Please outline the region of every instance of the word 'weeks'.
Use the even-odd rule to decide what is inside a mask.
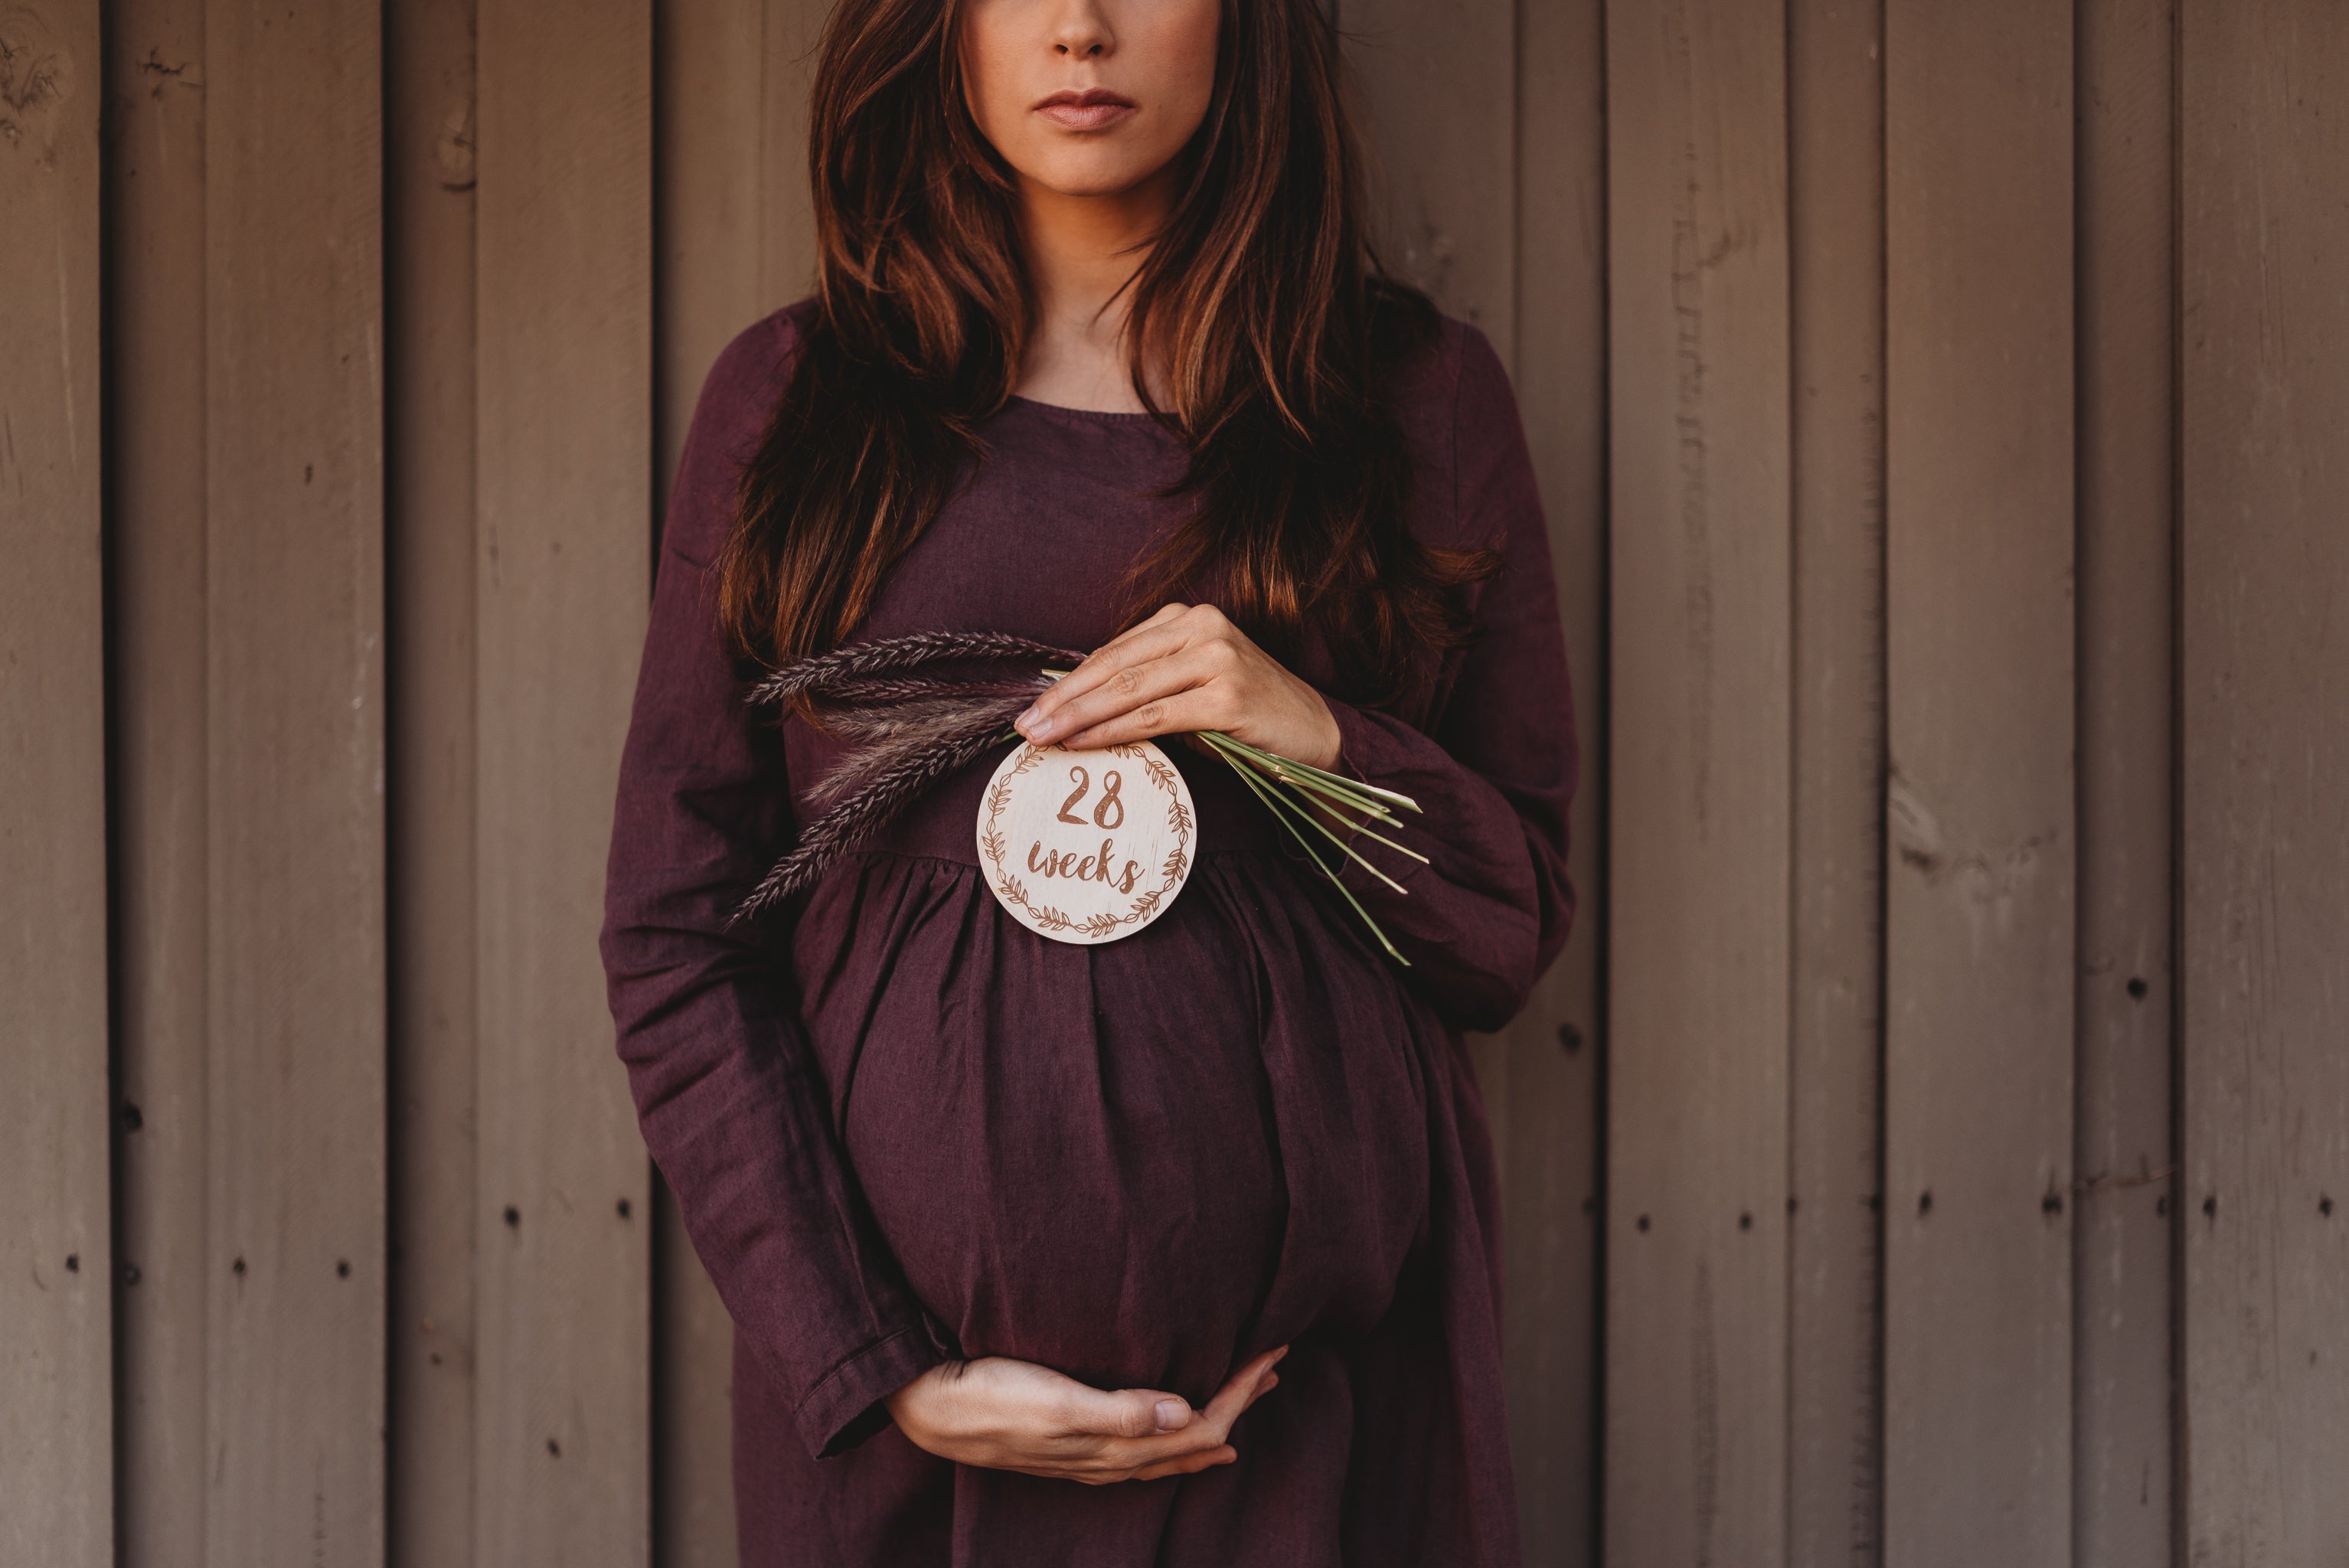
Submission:
[[[1112,872],[1116,860],[1112,838],[1104,838],[1098,851],[1080,856],[1073,851],[1046,850],[1040,840],[1032,843],[1027,858],[1030,871],[1046,878],[1068,878],[1080,881],[1098,882],[1113,887],[1121,893],[1132,892],[1142,869],[1133,860],[1124,861],[1122,871]]]

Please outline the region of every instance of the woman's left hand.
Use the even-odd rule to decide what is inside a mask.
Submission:
[[[1216,729],[1272,753],[1320,768],[1334,768],[1341,746],[1338,725],[1319,693],[1272,659],[1213,606],[1174,603],[1096,651],[1045,692],[1014,724],[1030,742],[1087,750],[1169,734]]]

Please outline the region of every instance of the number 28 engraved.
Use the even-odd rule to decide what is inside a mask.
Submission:
[[[1124,809],[1120,794],[1122,780],[1119,771],[1112,769],[1105,772],[1102,782],[1102,793],[1091,816],[1092,825],[1104,829],[1114,829],[1122,826],[1124,819]],[[1057,814],[1057,820],[1081,826],[1088,820],[1085,817],[1072,814],[1071,809],[1080,805],[1091,788],[1087,769],[1081,766],[1072,766],[1069,771],[1077,787],[1063,801]]]

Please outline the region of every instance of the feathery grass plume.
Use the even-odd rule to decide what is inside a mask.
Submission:
[[[862,677],[947,661],[1021,659],[1076,664],[1084,655],[1009,634],[982,632],[915,634],[849,645],[786,666],[760,680],[748,696],[751,703],[763,705],[808,696],[821,698],[830,689],[845,688]]]

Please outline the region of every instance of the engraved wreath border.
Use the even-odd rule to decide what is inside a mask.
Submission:
[[[1183,805],[1175,769],[1161,757],[1151,755],[1135,743],[1119,743],[1100,749],[1141,764],[1152,783],[1166,794],[1170,823],[1177,841],[1161,866],[1162,883],[1135,898],[1123,916],[1104,911],[1080,923],[1054,907],[1033,905],[1019,877],[1004,867],[1005,844],[996,823],[1010,800],[1012,782],[1038,765],[1049,753],[1064,748],[1025,743],[1018,762],[990,787],[980,848],[995,867],[995,892],[1007,904],[1022,912],[1044,930],[1076,931],[1097,942],[1124,925],[1147,922],[1169,892],[1178,889],[1190,862],[1188,852],[1194,823],[1190,811]]]

